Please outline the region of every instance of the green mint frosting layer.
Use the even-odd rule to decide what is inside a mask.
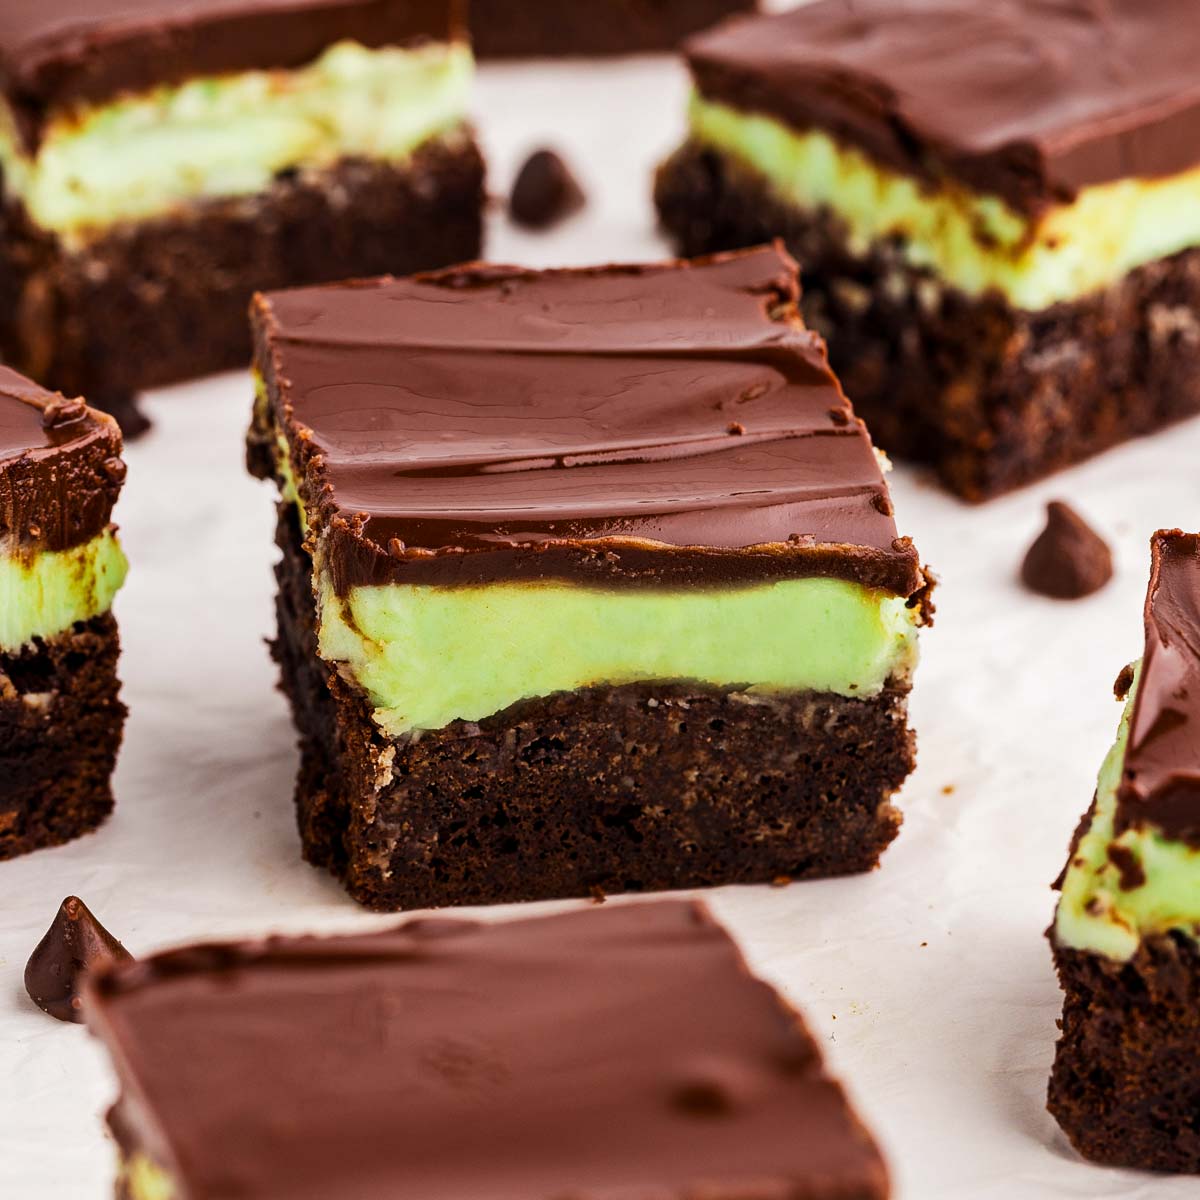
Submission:
[[[1121,961],[1131,959],[1144,936],[1179,930],[1194,936],[1200,933],[1200,851],[1167,839],[1152,828],[1132,828],[1115,838],[1114,832],[1117,792],[1123,768],[1137,682],[1128,697],[1116,740],[1099,773],[1094,814],[1065,875],[1055,923],[1055,938],[1059,945]],[[1140,866],[1146,882],[1128,890],[1121,887],[1121,872],[1109,856],[1110,847],[1118,847]]]
[[[1084,189],[1072,204],[1059,205],[1033,220],[1017,213],[997,197],[978,194],[948,182],[936,190],[908,176],[878,166],[865,155],[819,131],[799,131],[771,117],[745,112],[694,95],[690,107],[691,136],[763,176],[783,201],[804,210],[830,209],[846,224],[853,253],[864,254],[872,242],[897,237],[911,266],[931,269],[941,281],[974,297],[993,289],[1018,308],[1037,311],[1061,301],[1071,301],[1118,282],[1130,270],[1200,244],[1200,168],[1163,179],[1129,179]]]
[[[761,692],[812,690],[867,697],[879,692],[890,677],[906,678],[916,662],[916,613],[902,599],[840,580],[810,577],[749,586],[678,589],[597,589],[567,583],[516,581],[461,588],[403,585],[358,587],[341,597],[318,571],[319,649],[324,660],[337,664],[370,698],[378,725],[391,736],[445,726],[456,720],[478,721],[522,699],[603,684],[684,680]]]
[[[75,622],[87,620],[107,612],[127,574],[127,561],[112,529],[83,544],[64,551],[42,551],[29,555],[0,553],[0,651],[16,652],[36,638],[49,639],[69,629]]]
[[[256,71],[196,79],[89,108],[50,116],[36,157],[28,156],[17,138],[11,110],[0,114],[0,161],[7,191],[21,199],[32,220],[41,227],[78,241],[119,221],[151,218],[195,199],[249,195],[264,191],[282,169],[322,169],[347,156],[400,161],[425,142],[460,127],[467,111],[473,66],[470,50],[462,44],[436,44],[413,49],[368,49],[349,41],[330,47],[315,63],[295,71]]]

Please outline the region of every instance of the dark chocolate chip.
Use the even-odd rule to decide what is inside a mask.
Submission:
[[[133,957],[99,922],[79,898],[72,896],[63,901],[52,925],[33,952],[25,969],[24,982],[31,999],[44,1011],[59,1020],[77,1022],[83,1021],[80,989],[85,973],[102,961],[129,961]]]
[[[582,189],[561,157],[552,150],[539,150],[529,157],[520,170],[513,186],[509,207],[512,218],[519,224],[532,228],[545,228],[557,222],[583,206],[585,199]]]
[[[1058,599],[1076,599],[1095,593],[1111,579],[1113,571],[1111,551],[1103,539],[1073,510],[1063,502],[1053,501],[1047,507],[1047,525],[1031,546],[1022,565],[1021,578],[1029,590]]]

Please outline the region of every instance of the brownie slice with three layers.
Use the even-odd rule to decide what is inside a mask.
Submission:
[[[994,495],[1200,410],[1200,89],[1195,66],[1200,49],[1200,23],[1192,0],[1117,0],[1106,4],[955,0],[821,0],[788,13],[731,21],[686,43],[694,83],[687,142],[660,170],[656,195],[663,222],[683,253],[704,253],[784,236],[803,266],[805,317],[829,339],[832,364],[879,445],[889,453],[934,465],[947,487],[972,500]]]
[[[190,0],[7,0],[0,10],[0,349],[8,362],[43,382],[125,415],[138,390],[244,364],[250,351],[243,313],[254,291],[387,271],[405,272],[441,266],[479,254],[484,167],[465,119],[473,64],[459,0]]]
[[[891,797],[914,765],[906,708],[919,626],[928,618],[928,582],[911,542],[898,536],[878,457],[827,365],[822,341],[799,322],[795,263],[772,247],[707,261],[542,272],[487,266],[266,295],[254,307],[261,394],[250,442],[252,468],[280,484],[277,655],[301,736],[303,759],[296,797],[306,857],[339,873],[355,897],[374,908],[405,908],[831,875],[871,868],[900,825]]]
[[[66,841],[94,829],[112,810],[111,779],[126,713],[119,699],[117,626],[109,609],[127,569],[110,517],[125,475],[120,434],[113,419],[45,389],[0,366],[0,859]]]
[[[554,917],[492,924],[429,918],[368,935],[188,947],[103,972],[84,997],[88,1023],[111,1053],[123,1089],[109,1121],[123,1158],[117,1193],[121,1200],[295,1200],[409,1196],[429,1200],[556,1200],[563,1197],[884,1199],[889,1191],[884,1163],[801,1021],[770,987],[751,976],[732,938],[697,904],[664,902],[578,911]]]
[[[1065,998],[1059,1043],[1049,1089],[1049,1108],[1077,1149],[1088,1158],[1111,1165],[1194,1173],[1200,1171],[1200,1071],[1195,1050],[1200,1041],[1200,553],[1200,535],[1161,530],[1152,540],[1152,570],[1145,608],[1145,654],[1118,678],[1117,693],[1127,703],[1116,741],[1102,767],[1092,808],[1081,825],[1060,883],[1062,894],[1050,936]]]

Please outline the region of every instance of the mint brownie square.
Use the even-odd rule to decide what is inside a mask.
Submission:
[[[95,829],[112,810],[111,776],[121,741],[125,710],[119,699],[117,664],[120,641],[110,607],[127,569],[110,516],[125,477],[120,434],[112,417],[89,410],[83,402],[52,393],[0,366],[0,860],[69,840]]]
[[[490,924],[429,918],[367,935],[194,946],[105,970],[94,977],[84,999],[87,1021],[112,1055],[122,1090],[108,1121],[121,1152],[119,1200],[280,1200],[405,1197],[435,1200],[555,1200],[567,1197],[633,1197],[669,1200],[885,1200],[889,1188],[883,1160],[800,1019],[771,988],[750,974],[734,942],[700,904],[665,902],[595,908],[547,918]]]
[[[385,271],[405,272],[446,265],[479,254],[484,170],[466,119],[473,63],[459,0],[50,0],[6,0],[0,14],[0,349],[8,362],[42,382],[127,416],[136,391],[244,364],[250,352],[244,313],[254,291]]]
[[[829,340],[832,365],[884,451],[932,465],[948,488],[971,500],[985,499],[1200,410],[1200,94],[1195,66],[1200,50],[1200,12],[1191,0],[1151,0],[1105,4],[956,0],[911,5],[888,0],[822,0],[783,14],[734,20],[690,40],[685,47],[694,82],[686,143],[660,170],[656,194],[663,222],[683,253],[703,253],[784,236],[803,266],[805,316]]]
[[[1145,606],[1145,656],[1118,677],[1117,694],[1126,703],[1117,738],[1101,769],[1094,801],[1078,832],[1059,886],[1062,894],[1050,936],[1065,997],[1060,1040],[1050,1082],[1049,1107],[1077,1150],[1103,1164],[1176,1172],[1200,1171],[1200,903],[1200,535],[1164,530],[1152,538],[1152,574]]]
[[[878,456],[827,365],[823,343],[799,321],[795,264],[777,248],[703,261],[541,272],[487,265],[261,296],[254,307],[260,397],[250,440],[252,469],[280,486],[277,656],[301,736],[302,764],[296,797],[306,857],[335,871],[362,903],[384,910],[831,875],[872,868],[900,825],[891,799],[914,765],[905,709],[930,587],[911,542],[898,536]]]

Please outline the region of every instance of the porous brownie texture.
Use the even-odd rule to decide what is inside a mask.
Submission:
[[[820,692],[768,697],[689,683],[653,683],[593,688],[526,700],[478,723],[456,722],[447,728],[391,741],[376,728],[365,697],[317,657],[311,562],[300,544],[294,512],[283,506],[277,538],[284,554],[277,568],[279,635],[273,647],[301,736],[302,762],[295,797],[305,857],[337,874],[357,901],[379,910],[500,902],[829,876],[869,870],[898,832],[902,817],[889,801],[914,766],[914,739],[906,724],[907,684],[893,684],[876,697],[858,700]]]
[[[1200,1062],[1195,1051],[1200,1042],[1200,952],[1195,941],[1180,932],[1145,937],[1133,958],[1125,963],[1055,945],[1055,962],[1065,995],[1060,1038],[1050,1081],[1048,1107],[1078,1151],[1088,1159],[1105,1165],[1190,1173],[1200,1172]]]
[[[470,17],[473,46],[478,57],[496,57],[623,54],[673,50],[686,35],[706,27],[731,14],[754,10],[758,0],[592,0],[588,3],[561,4],[548,0],[470,0]]]
[[[57,239],[32,227],[19,204],[0,209],[0,351],[8,363],[46,385],[122,415],[137,392],[210,372],[244,366],[252,351],[246,309],[253,292],[357,276],[419,271],[477,257],[481,246],[485,167],[474,141],[466,136],[427,145],[401,164],[347,158],[325,171],[283,172],[264,194],[192,204],[167,217],[122,224],[71,253]]]
[[[1109,289],[1033,312],[1015,308],[996,292],[975,298],[940,283],[930,271],[908,266],[896,241],[875,242],[865,256],[850,253],[841,220],[827,210],[805,212],[778,198],[764,179],[712,149],[688,142],[659,169],[655,195],[662,223],[683,254],[696,254],[747,246],[782,236],[802,265],[804,319],[828,339],[831,364],[879,447],[896,456],[932,465],[947,488],[972,501],[987,499],[1200,411],[1200,250],[1192,249],[1136,269]]]
[[[65,842],[95,829],[113,809],[111,777],[121,741],[126,710],[120,699],[116,670],[119,648],[118,628],[110,613],[76,625],[66,633],[13,654],[0,653],[0,860]]]

